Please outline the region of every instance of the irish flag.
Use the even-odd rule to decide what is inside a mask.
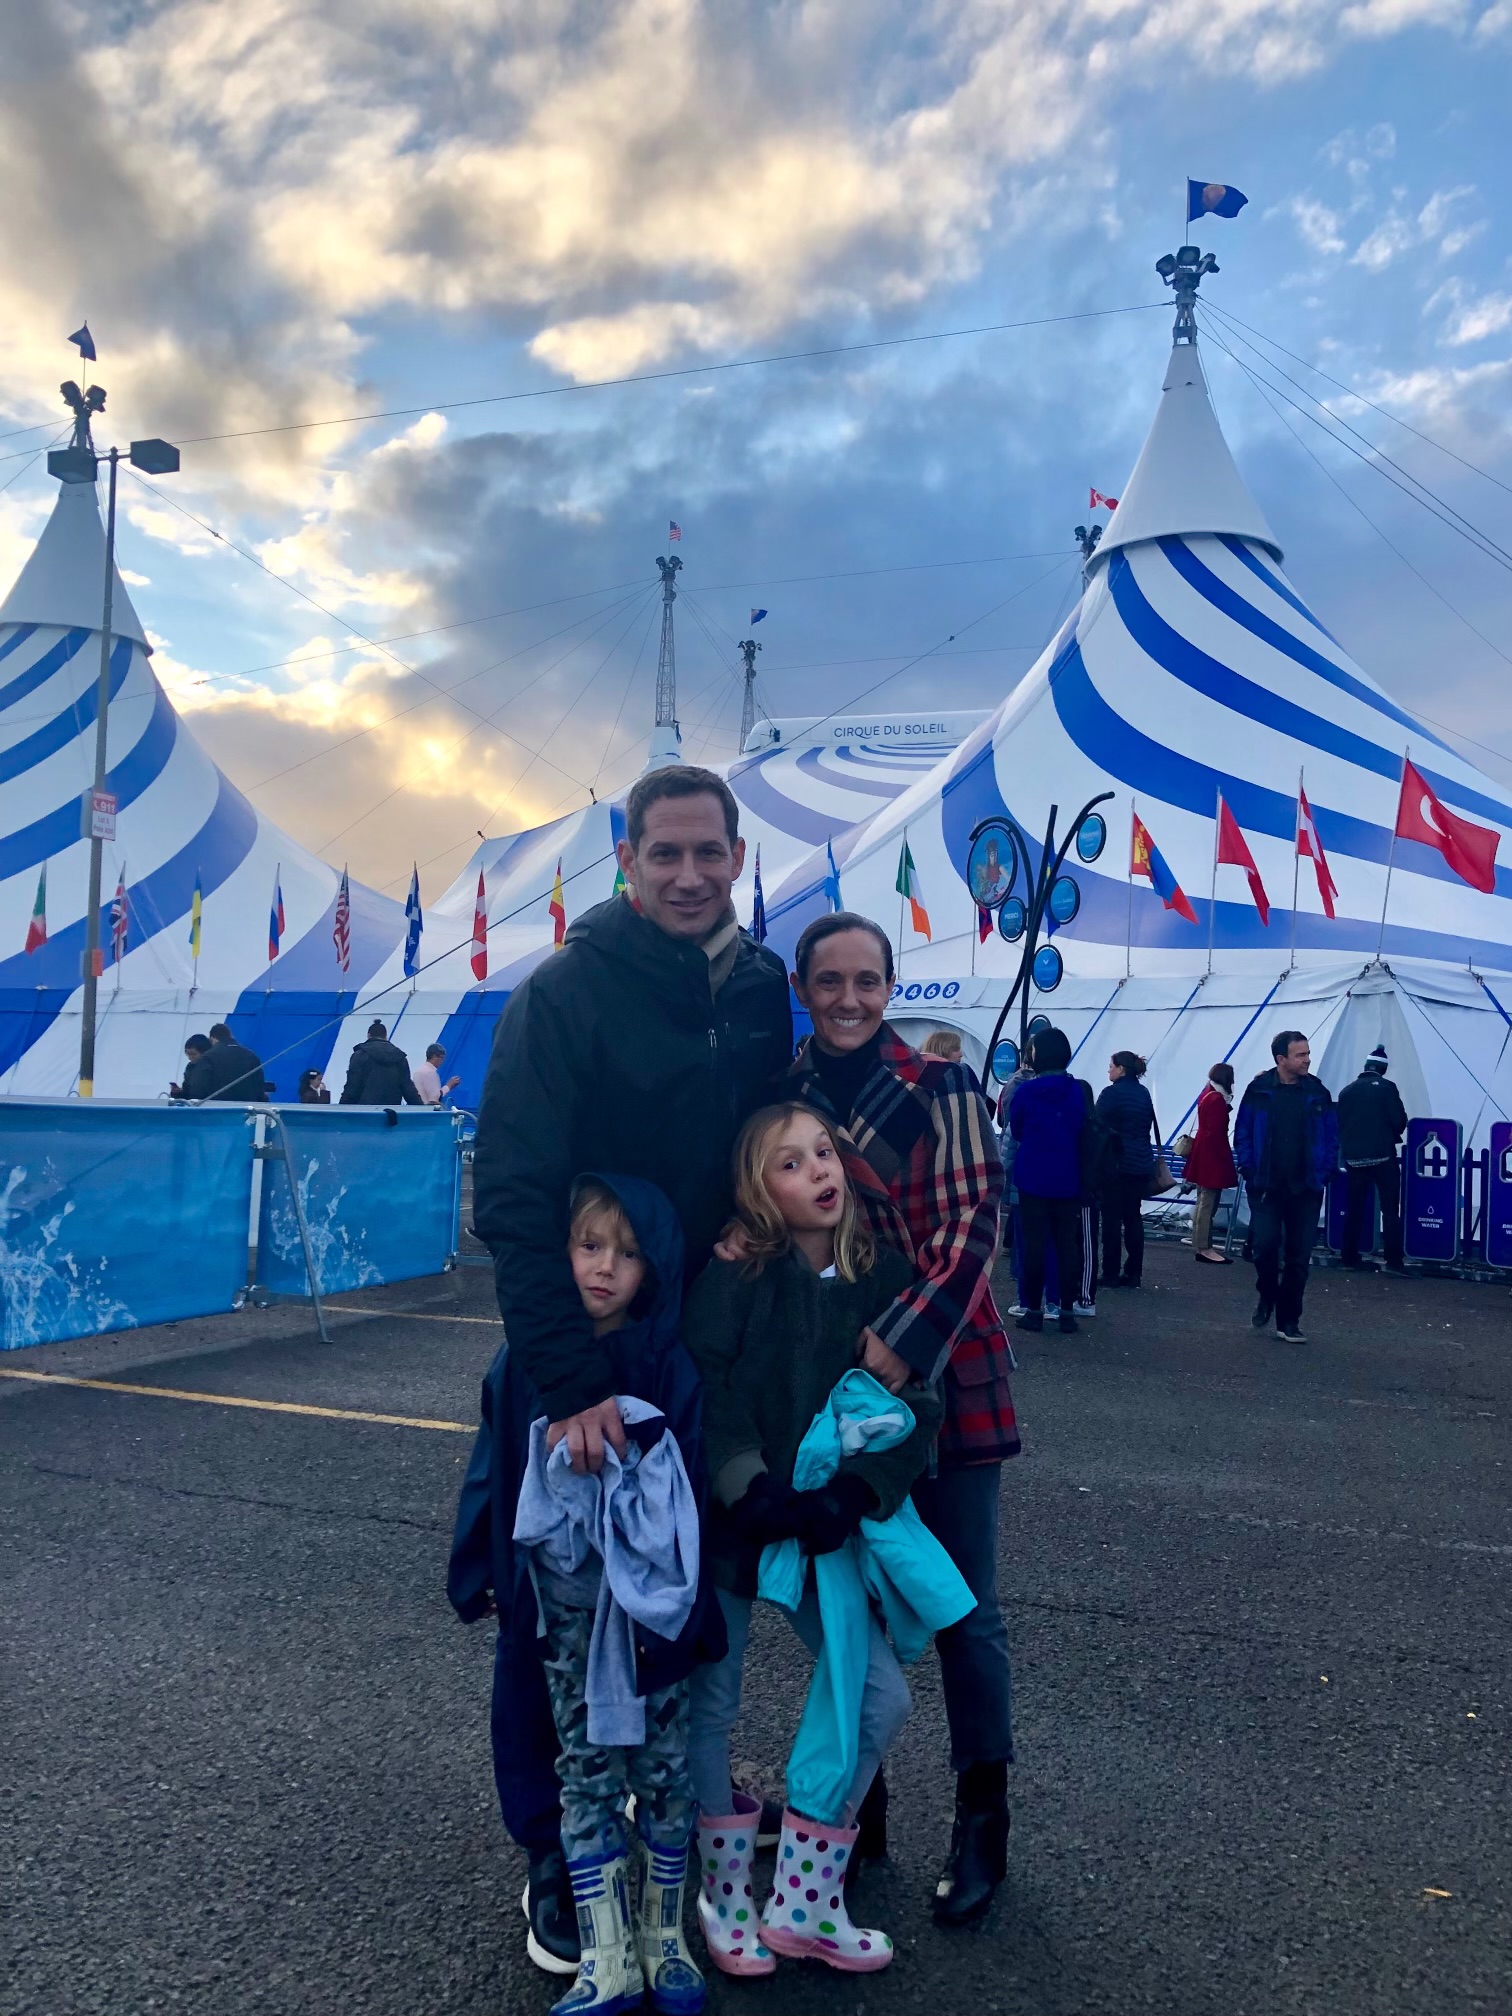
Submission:
[[[930,921],[918,874],[905,833],[900,856],[895,887],[900,894],[909,901],[913,931],[932,941]]]
[[[30,920],[24,949],[28,955],[47,943],[46,902],[46,865],[44,861],[39,878],[32,915]]]
[[[556,866],[552,893],[548,909],[553,922],[554,944],[558,948],[563,944],[566,931],[566,921],[561,859]]]

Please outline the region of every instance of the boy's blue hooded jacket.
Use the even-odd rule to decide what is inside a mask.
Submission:
[[[513,1541],[517,1502],[528,1461],[531,1423],[547,1412],[529,1379],[510,1355],[507,1339],[485,1374],[481,1395],[482,1418],[460,1495],[447,1581],[448,1597],[465,1623],[486,1614],[491,1592],[502,1624],[534,1631],[539,1613],[524,1550]],[[707,1485],[700,1378],[679,1336],[684,1244],[675,1211],[660,1187],[639,1178],[593,1175],[618,1197],[649,1266],[648,1280],[629,1323],[601,1340],[613,1358],[617,1392],[642,1399],[661,1411],[679,1446],[683,1462],[702,1509]],[[637,1680],[643,1695],[674,1685],[701,1662],[719,1660],[727,1650],[726,1632],[708,1568],[704,1565],[692,1614],[675,1642],[637,1630]]]

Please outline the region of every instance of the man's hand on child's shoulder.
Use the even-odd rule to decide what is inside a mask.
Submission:
[[[622,1459],[627,1450],[627,1438],[616,1398],[610,1397],[596,1406],[548,1425],[546,1440],[548,1452],[552,1451],[563,1439],[567,1441],[572,1470],[579,1475],[596,1474],[603,1468],[606,1441]]]

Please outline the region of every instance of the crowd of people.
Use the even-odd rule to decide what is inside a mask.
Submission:
[[[455,1075],[443,1081],[440,1074],[447,1052],[438,1042],[427,1046],[424,1063],[412,1072],[407,1054],[389,1039],[387,1027],[380,1019],[369,1025],[366,1040],[353,1048],[339,1105],[440,1106],[446,1104],[461,1081]],[[266,1103],[277,1098],[276,1087],[268,1080],[259,1055],[237,1040],[228,1025],[217,1022],[206,1034],[192,1034],[183,1043],[186,1061],[181,1080],[170,1085],[169,1095],[173,1100]],[[318,1066],[301,1070],[297,1083],[297,1103],[308,1105],[331,1105],[331,1093]]]
[[[500,1019],[484,1090],[474,1162],[474,1225],[491,1252],[506,1339],[483,1381],[481,1422],[458,1509],[447,1591],[460,1617],[496,1624],[490,1737],[503,1823],[527,1857],[526,1944],[536,1965],[572,1977],[556,2016],[638,2005],[694,2016],[707,1988],[685,1934],[684,1889],[692,1887],[709,1963],[730,1976],[763,1977],[794,1957],[861,1974],[891,1963],[892,1941],[850,1915],[852,1876],[887,1847],[886,1756],[911,1711],[905,1668],[932,1638],[939,1655],[954,1785],[954,1823],[931,1900],[937,1923],[962,1927],[987,1913],[1006,1872],[1013,1735],[1010,1652],[997,1590],[1000,1466],[1019,1451],[1008,1342],[989,1279],[1003,1237],[1015,1251],[1020,1329],[1074,1331],[1104,1287],[1140,1288],[1146,1198],[1174,1186],[1140,1057],[1117,1051],[1100,1092],[1073,1076],[1066,1034],[1042,1028],[993,1116],[954,1034],[938,1031],[916,1051],[884,1019],[894,980],[892,944],[875,920],[840,911],[808,924],[791,971],[737,926],[730,892],[745,860],[735,798],[714,773],[683,765],[644,776],[630,792],[618,858],[626,890],[574,920],[562,948],[514,991]],[[1184,1143],[1198,1264],[1229,1264],[1213,1241],[1214,1208],[1241,1175],[1249,1191],[1260,1327],[1299,1342],[1302,1290],[1341,1115],[1311,1070],[1306,1037],[1287,1029],[1233,1117],[1233,1069],[1215,1064]],[[778,1611],[817,1661],[778,1804],[732,1776],[730,1748],[756,1604]],[[1386,1196],[1403,1116],[1380,1053],[1341,1101],[1352,1200]],[[791,999],[813,1026],[794,1054]],[[756,1863],[763,1846],[776,1854],[763,1901]]]

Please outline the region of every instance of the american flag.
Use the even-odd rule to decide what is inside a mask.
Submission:
[[[682,535],[681,528],[677,521],[670,519],[668,537],[670,542],[679,542]]]
[[[112,953],[115,963],[119,964],[124,957],[128,946],[129,924],[129,909],[125,884],[123,863],[110,913]]]
[[[350,929],[351,913],[348,871],[344,866],[337,898],[333,931],[333,940],[339,966],[344,973],[350,969]]]

